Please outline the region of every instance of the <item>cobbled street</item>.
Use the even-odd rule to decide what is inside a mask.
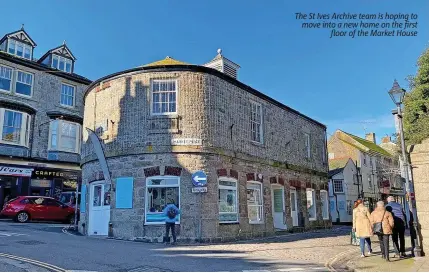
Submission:
[[[113,240],[101,238],[91,238],[64,233],[64,225],[45,223],[37,223],[19,224],[2,220],[0,224],[0,244],[2,248],[0,252],[26,258],[58,267],[67,271],[144,271],[166,272],[171,271],[234,271],[238,272],[253,271],[329,271],[325,266],[326,261],[338,254],[354,248],[349,243],[348,228],[344,227],[299,234],[289,234],[273,238],[215,245],[189,245],[165,246],[161,244],[155,244]],[[9,260],[0,264],[0,271],[26,271],[25,265]],[[28,271],[42,271],[44,270],[29,266]]]

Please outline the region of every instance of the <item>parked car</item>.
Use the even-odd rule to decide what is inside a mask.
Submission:
[[[59,201],[71,207],[75,207],[76,205],[76,192],[74,191],[69,191],[67,192],[62,192],[59,198]],[[80,204],[80,191],[78,194],[78,198],[77,202],[78,208]]]
[[[50,197],[40,196],[21,196],[11,200],[5,204],[0,214],[6,217],[11,218],[18,222],[24,223],[30,220],[40,220],[61,221],[67,223],[74,223],[75,209]]]

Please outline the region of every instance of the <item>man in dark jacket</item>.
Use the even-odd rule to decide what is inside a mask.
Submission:
[[[395,202],[394,196],[389,196],[387,199],[388,203],[386,206],[386,208],[390,207],[394,218],[394,225],[392,237],[396,255],[402,258],[406,256],[405,251],[405,239],[406,219],[405,214],[402,207],[399,203]]]

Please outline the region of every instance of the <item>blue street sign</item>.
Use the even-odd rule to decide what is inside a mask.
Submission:
[[[206,174],[202,171],[196,171],[196,172],[192,174],[192,182],[195,187],[202,187],[206,185],[207,183],[207,178]]]

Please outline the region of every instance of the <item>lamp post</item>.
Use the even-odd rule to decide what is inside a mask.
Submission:
[[[414,227],[416,230],[417,238],[413,240],[415,240],[415,256],[419,257],[422,256],[422,253],[420,245],[418,227],[417,213],[416,208],[413,204],[414,190],[414,186],[410,185],[409,172],[409,168],[408,159],[406,154],[406,150],[404,137],[401,107],[406,91],[400,87],[397,81],[395,80],[392,87],[388,93],[397,107],[397,113],[399,126],[401,145],[405,180],[406,188],[407,193],[409,197],[409,206],[412,210],[413,216],[414,221],[413,222]]]

